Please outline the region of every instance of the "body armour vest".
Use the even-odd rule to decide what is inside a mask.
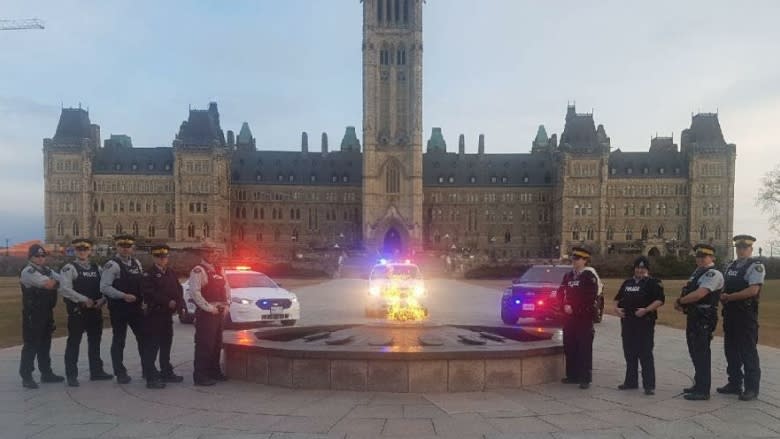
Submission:
[[[52,308],[56,306],[57,290],[52,290],[31,286],[26,286],[21,283],[21,287],[23,295],[23,307],[27,308],[36,307],[50,307]],[[48,267],[36,267],[32,265],[28,265],[23,269],[26,270],[32,268],[45,276],[50,277],[53,271]]]
[[[79,264],[74,262],[72,265],[76,270],[77,276],[73,281],[73,289],[79,293],[93,300],[101,299],[102,295],[100,292],[100,273],[97,265],[91,262],[89,268],[84,268]]]
[[[757,261],[749,257],[741,267],[737,268],[737,261],[732,262],[727,269],[724,277],[725,281],[724,292],[730,294],[744,290],[750,286],[745,277],[749,268]],[[724,310],[738,308],[743,308],[758,313],[758,295],[747,299],[724,304]]]
[[[201,266],[205,271],[208,277],[208,281],[206,285],[202,287],[201,292],[204,299],[210,302],[227,302],[225,283],[225,279],[219,272],[219,267],[215,267],[213,271],[205,269],[205,267]]]
[[[707,267],[705,268],[698,268],[683,288],[683,296],[684,296],[698,289],[698,280],[707,273],[711,269],[715,269],[712,267]],[[711,292],[698,301],[687,305],[689,306],[710,305],[716,308],[719,301],[719,297],[722,290],[717,290]]]
[[[172,300],[178,303],[182,300],[180,296],[181,285],[180,285],[176,274],[170,267],[163,273],[157,266],[153,266],[147,273],[151,279],[154,290],[154,294],[161,298],[165,298],[166,302]],[[145,295],[144,300],[146,303],[154,308],[159,306],[152,298]],[[170,312],[170,309],[164,306],[161,309],[166,312]]]
[[[124,293],[133,295],[140,298],[141,296],[141,285],[143,277],[140,265],[136,262],[135,258],[131,258],[131,265],[127,266],[118,256],[112,259],[117,263],[120,268],[120,277],[114,280],[112,286],[120,291]]]

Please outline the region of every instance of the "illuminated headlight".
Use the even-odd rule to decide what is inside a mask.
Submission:
[[[415,285],[414,290],[413,288],[413,293],[415,297],[421,297],[425,295],[425,287],[422,285]]]
[[[231,302],[243,305],[247,305],[251,303],[252,302],[248,299],[236,297],[232,297],[231,300]]]
[[[369,294],[372,296],[379,296],[380,294],[380,288],[377,286],[371,286],[369,289]]]

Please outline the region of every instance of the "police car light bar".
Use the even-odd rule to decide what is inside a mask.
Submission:
[[[240,265],[235,267],[235,270],[240,271],[250,271],[251,269],[251,267],[249,266]]]

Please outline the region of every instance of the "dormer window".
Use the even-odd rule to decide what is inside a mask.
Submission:
[[[643,174],[646,175],[649,173],[649,169],[646,167],[644,167],[642,171]]]
[[[348,183],[349,181],[349,176],[345,174],[342,177],[342,182],[344,183]]]
[[[291,184],[292,183],[296,180],[295,179],[294,175],[290,174],[292,175],[289,175],[288,180]]]
[[[450,184],[454,184],[455,183],[455,179],[454,176],[449,176],[448,181]]]
[[[122,169],[122,167],[120,163],[115,163],[114,166],[114,170],[117,170],[118,171]]]
[[[665,168],[659,168],[658,172],[660,173],[658,174],[663,174],[661,175],[665,174]]]
[[[256,181],[263,181],[263,177],[261,173],[257,173],[256,176]]]
[[[674,169],[674,171],[675,175],[679,175],[680,173],[680,168],[678,167]]]
[[[311,174],[313,175],[310,175],[310,182],[315,183],[317,180],[317,178],[315,174]]]
[[[168,171],[171,170],[171,164],[170,162],[166,162],[164,166],[164,170]]]
[[[502,176],[501,181],[503,184],[507,184],[508,182],[508,177],[506,176]]]
[[[331,182],[333,183],[337,183],[338,181],[338,176],[336,175],[332,175],[331,178]]]
[[[282,174],[278,174],[277,179],[278,182],[283,182],[284,180],[284,176]]]
[[[529,178],[526,174],[524,177],[523,175],[523,183],[527,183],[529,182]]]
[[[491,176],[491,183],[495,184],[498,181],[497,176]]]
[[[610,174],[612,175],[616,175],[617,171],[617,169],[613,167],[613,168],[610,169]]]
[[[147,165],[147,169],[151,171],[155,169],[155,167],[154,163],[150,163]]]
[[[633,173],[633,169],[631,168],[627,168],[626,170],[626,174],[631,175]]]
[[[138,165],[136,163],[132,163],[131,166],[131,170],[135,171],[138,170]]]
[[[439,176],[437,181],[439,182],[437,183],[443,184],[445,180],[443,176]]]
[[[477,180],[475,176],[470,176],[469,181],[470,183],[475,184]]]

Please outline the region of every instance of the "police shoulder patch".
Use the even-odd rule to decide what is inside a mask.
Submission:
[[[103,268],[105,269],[103,270],[108,270],[110,269],[116,264],[115,261],[109,261],[105,263]]]
[[[716,274],[716,272],[712,270],[710,270],[704,275],[707,277],[714,277]]]
[[[758,263],[754,265],[754,270],[759,273],[764,271],[764,268],[762,264],[760,263]]]
[[[63,268],[62,271],[63,273],[68,272],[72,269],[72,266],[70,264],[66,264]]]
[[[35,269],[32,267],[28,267],[27,270],[28,273],[35,273]]]

